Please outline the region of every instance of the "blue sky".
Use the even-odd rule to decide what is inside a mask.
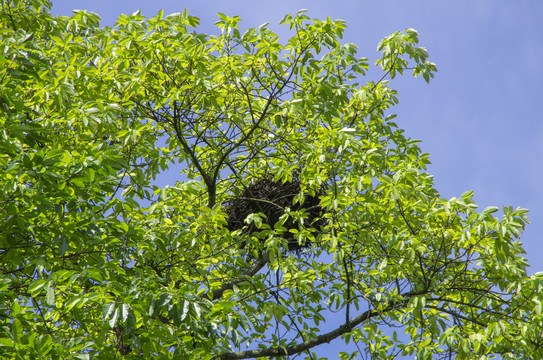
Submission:
[[[431,154],[432,164],[428,171],[435,176],[436,187],[443,197],[449,198],[470,190],[475,190],[475,201],[482,207],[508,205],[530,209],[529,217],[531,222],[521,239],[527,252],[530,273],[543,271],[543,243],[538,234],[543,233],[543,116],[541,110],[543,99],[543,2],[536,0],[507,1],[503,0],[459,0],[455,1],[391,0],[368,1],[280,0],[269,1],[245,0],[152,0],[84,0],[53,0],[53,14],[69,15],[74,8],[97,12],[102,18],[102,25],[112,25],[120,13],[130,14],[140,8],[145,17],[154,16],[161,8],[167,14],[188,9],[189,13],[201,19],[200,32],[213,33],[218,12],[242,17],[241,27],[253,27],[269,21],[273,29],[286,36],[286,32],[277,25],[282,16],[304,8],[310,17],[323,18],[328,17],[345,19],[348,27],[344,40],[359,45],[359,55],[375,61],[378,55],[376,47],[379,40],[390,33],[410,27],[419,31],[420,44],[428,49],[431,61],[437,64],[438,72],[429,85],[422,80],[406,76],[394,79],[390,85],[400,92],[400,104],[393,109],[398,125],[406,130],[408,136],[422,140],[422,150]]]

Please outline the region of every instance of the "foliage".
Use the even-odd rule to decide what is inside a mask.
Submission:
[[[185,12],[146,19],[138,13],[120,16],[114,28],[100,28],[97,14],[78,10],[70,17],[53,17],[49,12],[51,4],[44,0],[3,0],[0,16],[0,205],[2,221],[0,227],[0,358],[151,358],[234,359],[296,355],[315,360],[327,342],[355,343],[360,355],[379,360],[407,354],[422,359],[542,358],[542,274],[528,276],[519,237],[527,222],[526,210],[503,207],[503,218],[496,218],[494,206],[478,212],[470,191],[450,200],[441,198],[426,170],[428,155],[394,123],[389,108],[397,102],[397,93],[384,81],[408,70],[428,81],[436,70],[413,29],[395,33],[380,42],[382,79],[362,83],[369,61],[356,55],[356,45],[340,43],[345,27],[343,20],[312,20],[302,12],[284,17],[281,23],[293,34],[285,43],[266,25],[241,32],[238,18],[219,14],[219,35],[205,35],[194,31],[199,21]],[[281,218],[299,226],[287,229],[280,224],[261,226],[258,231],[229,230],[223,205],[267,173],[278,183],[299,179],[299,192]],[[318,195],[324,212],[323,228],[316,234],[305,220],[304,199]],[[173,187],[157,188],[152,182],[168,169],[176,171],[179,181]],[[307,246],[301,253],[284,252],[286,230]],[[258,257],[247,255],[248,248],[237,245],[251,241]],[[250,214],[246,222],[262,222],[262,214]],[[357,353],[340,352],[340,359],[356,358]]]

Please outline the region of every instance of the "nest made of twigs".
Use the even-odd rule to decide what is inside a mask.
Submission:
[[[225,203],[227,218],[227,227],[230,231],[241,230],[246,234],[252,234],[261,230],[253,223],[247,224],[245,220],[250,214],[259,213],[265,214],[261,222],[268,225],[271,230],[285,212],[288,207],[292,211],[299,211],[303,209],[305,213],[304,226],[312,229],[313,236],[326,224],[323,218],[324,210],[320,205],[319,196],[325,192],[324,186],[314,196],[306,195],[303,203],[298,202],[294,205],[294,198],[301,192],[301,184],[299,179],[295,178],[289,182],[274,181],[271,176],[266,175],[244,188],[241,194],[232,198]],[[283,225],[286,230],[282,235],[288,243],[288,251],[298,251],[311,245],[310,241],[300,244],[289,229],[299,230],[299,223],[290,216]],[[244,242],[241,246],[245,246]]]

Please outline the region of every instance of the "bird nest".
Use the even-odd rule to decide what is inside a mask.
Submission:
[[[305,201],[294,204],[294,199],[301,191],[300,181],[296,178],[289,182],[273,181],[272,177],[267,175],[245,187],[241,194],[232,198],[225,203],[227,218],[227,227],[230,231],[241,230],[245,234],[253,234],[262,230],[265,226],[257,226],[255,222],[247,223],[246,220],[249,215],[257,213],[263,213],[262,224],[267,224],[270,229],[274,229],[276,224],[285,213],[286,208],[290,208],[291,212],[304,210],[304,226],[310,229],[314,236],[326,224],[323,218],[324,210],[320,205],[319,196],[324,193],[326,187],[322,187],[314,196],[305,195]],[[289,216],[282,226],[287,230],[281,234],[287,242],[287,251],[298,251],[311,246],[310,240],[300,243],[293,233],[301,229],[298,221]],[[247,246],[243,242],[242,247]],[[292,229],[297,230],[291,233]]]

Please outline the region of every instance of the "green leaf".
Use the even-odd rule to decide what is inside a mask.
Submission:
[[[47,285],[49,286],[47,281],[46,283],[46,281],[42,279],[38,279],[38,280],[33,281],[30,285],[28,289],[32,296],[36,296],[39,292],[42,289]]]
[[[119,318],[120,310],[119,308],[115,308],[110,317],[108,323],[110,327],[110,328],[114,328]]]
[[[483,212],[485,214],[491,214],[497,212],[499,209],[497,207],[493,206],[488,206],[490,207],[486,207]]]
[[[181,321],[185,320],[189,312],[190,306],[190,302],[187,300],[183,300],[181,309],[182,309],[179,319]]]
[[[59,245],[59,255],[64,256],[69,249],[70,248],[69,243],[67,239],[63,237],[64,238],[61,238]]]
[[[23,328],[21,322],[18,318],[15,318],[12,323],[11,326],[11,333],[15,342],[19,342],[21,341],[21,337],[23,334]]]
[[[388,264],[388,262],[387,258],[384,258],[379,265],[379,271],[382,272],[385,270]]]
[[[104,305],[102,311],[102,319],[105,321],[109,319],[115,309],[116,304],[113,302],[109,302]]]
[[[473,197],[474,193],[474,191],[472,190],[468,190],[470,191],[467,191],[463,193],[462,192],[461,198],[464,199],[468,199]]]
[[[55,294],[54,287],[51,282],[47,282],[46,289],[46,303],[51,306],[52,305],[54,304],[55,300]]]
[[[12,317],[16,317],[20,312],[21,310],[21,306],[16,302],[14,302],[11,307],[11,315]]]
[[[83,298],[82,298],[78,296],[73,296],[75,297],[70,298],[65,304],[67,310],[69,310],[75,307],[83,301]]]
[[[170,305],[173,298],[174,297],[170,294],[168,293],[164,293],[159,296],[159,297],[157,305],[160,308],[166,307]]]
[[[124,322],[126,322],[130,313],[130,308],[128,304],[124,303],[121,306],[121,320]]]
[[[0,347],[14,347],[15,345],[14,341],[12,339],[4,338],[0,338]]]

